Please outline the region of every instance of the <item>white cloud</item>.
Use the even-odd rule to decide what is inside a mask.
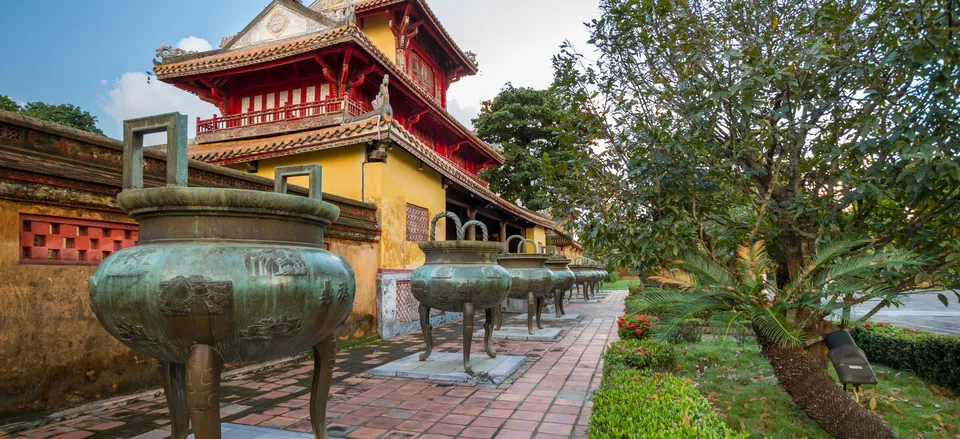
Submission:
[[[467,127],[469,128],[473,128],[472,119],[477,117],[479,113],[479,109],[477,107],[469,105],[465,106],[455,99],[448,99],[447,106],[447,111],[459,121]]]
[[[98,82],[102,85],[108,85],[108,81],[106,79],[102,79]]]
[[[208,40],[193,36],[190,36],[179,41],[178,48],[188,51],[194,51],[201,52],[208,51],[213,49],[212,45],[210,44]]]
[[[219,110],[213,105],[201,100],[196,96],[159,81],[155,77],[150,79],[149,83],[145,72],[127,72],[114,82],[113,88],[108,92],[104,99],[103,109],[117,124],[118,132],[122,133],[122,122],[128,119],[172,112],[179,112],[188,115],[189,138],[195,137],[195,117],[209,118],[214,114],[219,114]],[[164,138],[162,134],[148,136],[145,140],[146,144],[164,143]]]

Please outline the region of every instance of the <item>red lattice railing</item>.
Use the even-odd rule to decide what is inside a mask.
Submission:
[[[350,116],[358,116],[369,110],[367,106],[349,97],[340,98],[293,105],[287,105],[275,108],[226,116],[215,116],[210,119],[203,119],[197,118],[197,133],[209,133],[221,130],[269,124],[278,122],[295,120],[328,114],[345,113]]]
[[[134,245],[138,239],[138,225],[110,222],[82,220],[67,218],[21,214],[19,219],[21,263],[26,264],[79,265],[97,265],[104,259],[115,252]]]

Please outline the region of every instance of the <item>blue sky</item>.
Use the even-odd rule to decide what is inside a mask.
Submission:
[[[152,70],[152,56],[161,44],[194,48],[209,44],[217,48],[221,37],[238,32],[268,4],[269,0],[180,0],[148,1],[144,0],[20,1],[3,1],[4,26],[0,26],[0,60],[4,61],[0,73],[0,95],[8,95],[20,102],[74,103],[98,117],[100,128],[109,136],[119,138],[122,119],[169,111],[182,111],[192,119],[198,116],[209,117],[215,109],[194,97],[161,84],[147,85],[145,71]],[[596,16],[597,0],[427,0],[461,48],[477,52],[482,72],[477,77],[467,78],[451,86],[449,111],[464,122],[475,116],[481,101],[493,97],[505,82],[546,88],[552,78],[550,58],[566,38],[583,47],[588,36],[581,23]]]

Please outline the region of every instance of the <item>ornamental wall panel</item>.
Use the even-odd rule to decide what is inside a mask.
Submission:
[[[133,246],[138,241],[138,226],[124,223],[82,220],[69,218],[21,214],[19,218],[20,246],[20,263],[25,264],[81,265],[96,265],[112,254],[122,249]]]

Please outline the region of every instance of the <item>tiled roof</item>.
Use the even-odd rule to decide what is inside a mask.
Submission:
[[[367,53],[375,57],[389,72],[392,77],[401,80],[409,90],[413,90],[424,103],[432,108],[434,112],[456,128],[463,136],[473,140],[487,154],[503,164],[503,155],[477,137],[476,133],[466,127],[450,114],[425,90],[392,62],[355,26],[351,25],[304,37],[289,39],[268,45],[223,52],[215,52],[210,56],[195,57],[179,62],[162,63],[155,66],[154,70],[158,78],[163,80],[186,76],[203,74],[256,64],[300,54],[341,43],[352,41],[365,49]]]
[[[534,212],[522,208],[503,199],[450,161],[422,143],[419,139],[390,117],[373,118],[329,128],[308,131],[277,137],[196,145],[189,148],[190,158],[223,165],[280,157],[362,143],[375,138],[389,138],[442,175],[458,183],[477,195],[496,205],[529,221],[549,229],[556,229],[556,223]]]
[[[159,79],[165,79],[202,74],[236,68],[284,58],[289,56],[308,52],[343,42],[352,40],[357,32],[355,26],[344,26],[338,28],[304,37],[288,39],[271,44],[242,49],[226,51],[218,51],[208,56],[196,57],[183,61],[175,61],[162,63],[155,65],[154,71]]]
[[[475,75],[478,71],[478,67],[466,54],[459,46],[444,27],[436,15],[425,0],[412,0],[421,6],[446,41],[455,51],[470,71]],[[357,12],[362,12],[382,7],[405,2],[410,0],[360,0],[355,2],[355,7]]]

